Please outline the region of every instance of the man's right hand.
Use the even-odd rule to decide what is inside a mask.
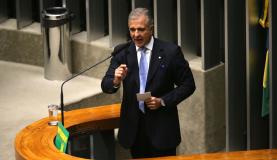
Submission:
[[[128,69],[126,64],[121,64],[115,71],[114,75],[114,79],[113,82],[114,86],[119,86],[126,76],[128,71]]]

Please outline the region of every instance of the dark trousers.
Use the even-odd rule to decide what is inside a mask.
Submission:
[[[140,117],[138,130],[135,142],[133,146],[131,148],[131,152],[132,158],[149,158],[154,157],[171,156],[175,156],[176,154],[176,148],[174,148],[163,150],[156,149],[151,143],[150,138],[147,136],[146,131],[145,120],[144,115],[145,114],[141,113]]]

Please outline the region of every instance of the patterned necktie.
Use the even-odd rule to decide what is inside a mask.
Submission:
[[[148,71],[148,65],[146,57],[146,52],[147,48],[143,47],[139,49],[141,53],[140,61],[139,65],[139,69],[140,85],[140,93],[145,93],[145,88],[147,79]],[[144,101],[139,101],[139,108],[143,113],[145,112],[144,107]]]

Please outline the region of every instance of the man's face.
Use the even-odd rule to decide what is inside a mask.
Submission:
[[[148,22],[148,18],[144,15],[137,18],[129,20],[129,27],[130,35],[133,41],[137,47],[142,47],[146,45],[150,41],[152,34],[152,28],[149,27],[147,23]]]

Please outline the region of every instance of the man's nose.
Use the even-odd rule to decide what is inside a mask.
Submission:
[[[135,30],[134,33],[135,36],[139,36],[140,34],[141,33],[137,30]]]

